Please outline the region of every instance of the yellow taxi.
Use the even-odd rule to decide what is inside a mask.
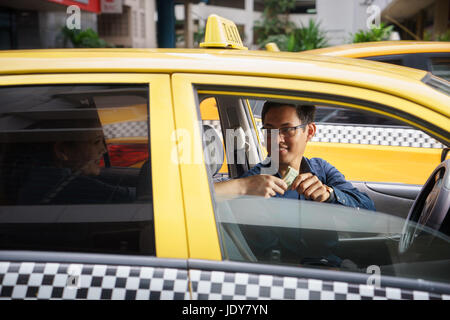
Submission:
[[[400,41],[384,41],[349,44],[330,47],[305,51],[305,53],[318,54],[330,56],[335,56],[366,59],[410,67],[428,71],[435,75],[450,81],[450,42],[426,41],[414,41],[402,40]]]
[[[209,20],[202,49],[117,49],[25,50],[0,52],[0,283],[0,299],[450,299],[449,210],[450,161],[441,161],[450,142],[450,100],[448,83],[424,71],[373,62],[323,56],[245,50],[234,23],[214,15]],[[344,110],[373,118],[371,125],[345,125],[319,128],[318,141],[308,144],[308,156],[323,157],[353,180],[352,169],[368,174],[354,185],[373,199],[377,212],[337,205],[285,199],[223,196],[216,193],[213,184],[221,179],[236,178],[266,158],[266,151],[251,108],[266,101],[316,105],[319,115]],[[264,243],[266,233],[276,233],[282,239],[262,257],[255,246]],[[302,250],[285,256],[284,242],[300,241]],[[426,156],[415,154],[418,146],[426,146]],[[388,173],[393,177],[388,183],[378,178]],[[412,179],[412,172],[426,172]],[[333,243],[321,243],[333,236]],[[259,316],[268,311],[259,308]]]

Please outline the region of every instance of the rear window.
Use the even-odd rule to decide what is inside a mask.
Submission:
[[[28,86],[0,88],[1,103],[0,110],[0,249],[91,252],[134,254],[154,254],[153,208],[149,158],[148,101],[148,85],[101,85],[89,86],[61,85],[57,86]]]
[[[405,64],[405,62],[403,60],[404,55],[393,55],[389,56],[381,56],[363,57],[362,59],[375,61],[392,64],[402,66],[406,65]]]
[[[450,59],[434,58],[435,59],[431,59],[431,72],[436,76],[444,79],[448,81],[450,81]]]
[[[402,66],[404,65],[402,60],[400,59],[380,59],[376,61],[392,64]]]
[[[385,126],[393,126],[397,127],[402,126],[404,127],[405,125],[399,121],[393,120],[395,119],[385,117],[368,112],[360,111],[352,109],[330,107],[326,106],[317,106],[315,118],[316,123],[344,125],[352,125]]]

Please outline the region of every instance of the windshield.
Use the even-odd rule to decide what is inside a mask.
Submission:
[[[444,235],[422,226],[415,226],[419,231],[409,250],[403,254],[399,253],[398,246],[405,223],[404,219],[377,212],[355,209],[342,206],[304,201],[271,198],[266,200],[259,197],[246,196],[237,198],[218,198],[216,211],[222,238],[224,256],[229,260],[288,265],[303,267],[315,267],[365,273],[375,268],[383,275],[450,282],[450,239]]]

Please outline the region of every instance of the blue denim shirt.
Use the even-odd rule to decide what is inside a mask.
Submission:
[[[335,249],[338,243],[338,236],[336,231],[318,230],[308,230],[304,229],[300,230],[269,228],[262,229],[254,226],[241,226],[241,229],[247,240],[249,245],[256,256],[262,261],[270,261],[274,252],[280,252],[283,261],[298,262],[303,265],[320,265],[340,267],[343,260],[334,254]],[[323,159],[317,158],[308,159],[303,157],[300,169],[301,173],[309,172],[318,177],[321,182],[333,188],[335,195],[330,202],[352,207],[362,208],[372,210],[376,210],[373,201],[365,194],[356,189],[350,182],[346,181],[344,176],[334,167]],[[264,161],[242,175],[241,177],[256,175],[261,173],[261,168],[270,166],[270,162]],[[305,200],[304,194],[300,194],[295,190],[288,190],[283,195],[277,194],[275,197]],[[274,175],[281,178],[280,173]]]
[[[300,169],[301,173],[305,173],[309,172],[318,177],[321,182],[326,185],[333,188],[335,196],[328,202],[356,208],[361,208],[375,211],[375,206],[372,200],[364,193],[355,188],[351,183],[346,180],[343,174],[339,172],[336,168],[326,161],[320,158],[313,158],[309,159],[303,156]],[[258,164],[244,174],[239,177],[241,178],[256,175],[261,173],[261,167],[270,167],[270,162],[265,161]],[[287,190],[284,195],[278,194],[275,197],[305,200],[305,196],[303,194],[299,194],[296,190]],[[274,175],[281,178],[280,174],[278,173]]]

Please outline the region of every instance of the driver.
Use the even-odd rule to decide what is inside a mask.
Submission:
[[[270,166],[270,158],[263,161],[236,179],[215,183],[215,189],[218,194],[225,194],[258,195],[266,197],[276,197],[332,203],[371,210],[375,210],[374,203],[365,193],[361,192],[345,179],[344,175],[328,162],[320,158],[313,158],[309,159],[303,156],[308,142],[315,136],[316,126],[314,122],[315,107],[308,105],[297,105],[267,101],[263,107],[262,114],[263,130],[267,133],[266,140],[270,157],[271,145],[270,133],[277,129],[279,134],[277,138],[279,157],[279,168],[277,173],[273,176],[261,174],[262,168]],[[282,179],[289,166],[299,172],[289,189]]]

